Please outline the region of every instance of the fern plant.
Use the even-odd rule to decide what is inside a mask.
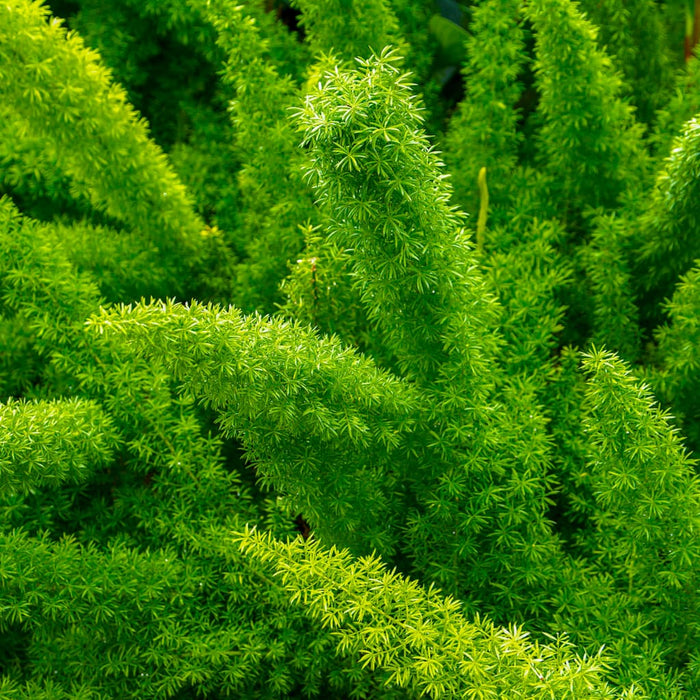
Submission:
[[[186,3],[6,0],[0,11],[0,695],[10,698],[516,698],[676,700],[700,696],[700,488],[697,471],[700,371],[697,236],[698,59],[683,56],[685,8],[673,3],[477,0],[473,2],[192,0]]]

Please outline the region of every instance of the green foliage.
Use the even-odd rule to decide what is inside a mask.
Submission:
[[[494,313],[477,274],[468,275],[470,263],[469,245],[460,229],[460,217],[448,203],[450,193],[438,169],[441,164],[420,129],[420,113],[406,81],[387,52],[377,60],[361,61],[359,71],[329,72],[309,94],[298,117],[312,157],[307,172],[330,219],[329,238],[354,251],[352,269],[370,320],[376,324],[389,351],[395,356],[403,373],[422,382],[430,382],[450,355],[464,353],[471,344],[474,363],[482,350],[469,340],[470,322],[458,316],[458,308],[484,306],[483,319]],[[488,347],[487,336],[477,342]]]
[[[1,18],[3,51],[0,55],[0,86],[6,99],[21,117],[24,128],[50,144],[56,158],[56,166],[68,176],[73,194],[88,200],[96,209],[159,245],[163,261],[171,259],[170,279],[180,284],[189,264],[203,255],[202,224],[192,210],[189,197],[162,153],[147,137],[146,126],[127,103],[124,91],[109,83],[109,74],[99,63],[96,56],[74,35],[68,37],[58,21],[46,22],[46,10],[37,4],[14,3],[3,6]]]
[[[335,0],[329,3],[316,0],[294,0],[293,5],[301,11],[300,22],[305,31],[306,38],[314,53],[321,54],[333,53],[341,59],[352,60],[357,56],[365,57],[373,51],[378,52],[386,45],[399,43],[399,29],[397,20],[386,0],[373,0],[362,3],[349,2],[345,0]]]
[[[516,626],[502,630],[477,616],[472,624],[462,616],[459,601],[441,595],[432,587],[427,590],[387,569],[378,559],[370,557],[353,560],[347,552],[325,551],[316,543],[296,541],[284,545],[267,535],[244,533],[241,542],[242,550],[268,564],[291,597],[289,602],[302,604],[316,620],[334,631],[339,652],[359,656],[364,667],[389,671],[386,683],[410,689],[420,696],[482,698],[524,694],[529,698],[572,697],[579,698],[612,698],[612,690],[600,681],[601,659],[573,656],[565,639],[555,639],[553,644],[541,645],[530,641],[526,632]]]
[[[581,263],[591,286],[591,301],[593,306],[591,339],[593,343],[613,349],[622,357],[631,362],[637,361],[640,353],[641,335],[639,325],[639,313],[634,296],[630,265],[624,251],[631,227],[630,221],[626,217],[599,211],[592,219],[593,230],[589,244],[581,250]]]
[[[676,416],[681,420],[689,441],[696,452],[700,446],[700,366],[697,349],[700,338],[700,270],[696,267],[682,277],[671,300],[667,306],[669,321],[657,330],[659,367],[651,375],[655,387],[663,398],[673,407]]]
[[[64,401],[27,403],[23,401],[8,403],[0,406],[0,431],[3,437],[0,443],[0,492],[4,495],[18,491],[29,491],[37,487],[68,480],[79,482],[88,476],[90,468],[111,462],[114,439],[113,429],[106,416],[96,404],[76,399]]]
[[[689,272],[695,259],[700,257],[697,239],[693,234],[698,224],[698,194],[700,167],[698,163],[698,150],[700,146],[700,124],[695,117],[684,125],[681,134],[675,140],[670,154],[664,162],[664,168],[658,175],[637,233],[630,242],[637,250],[636,270],[640,276],[642,290],[648,293],[645,299],[647,305],[670,296],[679,276]],[[654,313],[653,307],[647,313]]]
[[[659,625],[684,645],[686,649],[673,651],[678,655],[696,648],[699,640],[693,638],[700,629],[700,601],[697,597],[699,571],[696,563],[700,550],[700,543],[696,535],[700,520],[700,484],[693,467],[666,415],[655,406],[648,388],[636,382],[622,362],[612,355],[594,351],[584,361],[584,370],[590,374],[584,405],[588,416],[583,424],[589,440],[589,475],[586,486],[593,494],[596,505],[591,515],[595,528],[584,548],[595,555],[597,565],[623,580],[635,596],[644,600],[645,608],[651,604],[650,624]]]
[[[596,46],[596,29],[570,0],[536,0],[526,5],[526,15],[536,31],[536,61],[534,67],[539,95],[538,113],[543,120],[538,139],[544,167],[552,180],[552,193],[565,207],[559,210],[565,216],[569,207],[614,205],[626,187],[631,187],[644,171],[644,155],[641,142],[641,127],[634,122],[632,108],[620,97],[621,79],[607,55]]]
[[[604,643],[625,663],[615,670],[616,680],[623,685],[646,677],[645,688],[652,698],[685,698],[684,687],[695,686],[691,676],[679,683],[678,669],[685,666],[698,643],[700,611],[698,605],[697,528],[700,521],[700,486],[693,466],[666,414],[654,404],[648,387],[636,380],[623,362],[610,353],[594,350],[584,358],[583,368],[588,376],[586,384],[572,389],[571,374],[568,378],[570,395],[581,397],[580,430],[570,423],[564,444],[568,456],[569,483],[565,485],[569,503],[576,515],[571,535],[574,553],[584,559],[565,573],[566,586],[556,593],[557,629],[565,629],[574,639],[588,647]],[[600,629],[616,630],[605,635],[605,643]]]
[[[390,554],[393,540],[390,524],[397,517],[391,497],[402,474],[393,463],[396,446],[405,441],[419,415],[418,398],[410,386],[375,368],[370,362],[331,339],[318,339],[310,330],[283,320],[267,321],[258,317],[243,317],[237,309],[202,308],[195,304],[187,308],[164,305],[121,309],[118,315],[110,314],[95,327],[101,332],[116,330],[129,333],[131,347],[161,355],[167,369],[183,383],[183,388],[221,411],[220,423],[224,433],[238,436],[250,459],[255,461],[263,483],[289,495],[291,508],[304,514],[315,529],[330,528],[330,539],[352,537],[358,549],[370,546]]]
[[[297,256],[303,248],[303,238],[299,224],[316,216],[310,195],[305,198],[297,164],[296,143],[292,125],[288,121],[289,110],[297,97],[293,76],[281,73],[266,39],[261,35],[256,18],[245,13],[244,8],[226,0],[221,0],[213,5],[207,3],[205,14],[217,30],[217,40],[227,56],[222,79],[234,87],[237,97],[230,106],[236,137],[236,150],[244,164],[237,173],[241,202],[245,211],[233,246],[243,260],[235,269],[235,285],[233,295],[239,306],[247,311],[273,312],[280,299],[277,287],[286,273],[289,261]]]
[[[557,221],[533,219],[522,231],[513,224],[488,230],[487,248],[489,255],[483,260],[489,280],[503,307],[504,313],[501,327],[505,342],[502,358],[509,373],[524,374],[545,379],[551,368],[551,354],[558,343],[557,334],[561,331],[565,308],[556,294],[568,286],[572,273],[571,266],[558,249],[567,232]]]
[[[526,59],[523,28],[519,16],[521,3],[517,0],[505,3],[498,0],[485,0],[475,6],[470,27],[471,36],[467,43],[468,56],[463,69],[467,93],[452,118],[445,141],[447,163],[451,170],[456,200],[470,213],[477,212],[477,175],[481,167],[486,167],[490,196],[497,200],[506,197],[509,176],[516,163],[519,144],[523,137],[517,129],[519,111],[516,106],[523,88],[518,79]]]
[[[697,57],[682,65],[684,3],[552,0],[451,2],[271,0],[55,2],[9,0],[0,7],[0,697],[23,699],[500,698],[680,700],[700,696],[700,484],[697,473],[700,426]]]
[[[625,83],[623,91],[635,107],[638,119],[647,125],[655,120],[655,112],[666,104],[672,83],[672,53],[669,46],[664,15],[666,8],[652,0],[637,0],[622,2],[618,0],[609,0],[603,3],[592,0],[582,0],[580,7],[599,30],[598,41],[611,57],[623,75]]]
[[[654,137],[657,144],[657,152],[659,156],[666,157],[670,154],[672,142],[681,130],[684,123],[688,121],[700,111],[700,61],[694,54],[679,71],[675,82],[676,90],[667,103],[660,108],[657,115]]]

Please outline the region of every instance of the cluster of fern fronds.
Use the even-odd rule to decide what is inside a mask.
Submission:
[[[419,0],[75,0],[5,0],[0,5],[0,697],[21,700],[288,698],[403,698],[677,700],[700,697],[700,487],[694,455],[700,448],[700,120],[700,64],[690,50],[700,22],[686,2],[643,0]]]

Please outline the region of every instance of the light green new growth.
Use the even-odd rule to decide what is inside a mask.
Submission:
[[[427,385],[437,378],[449,357],[454,364],[469,356],[470,372],[476,380],[478,368],[494,350],[495,342],[487,330],[499,313],[485,289],[483,280],[474,267],[474,257],[462,225],[462,216],[449,205],[450,192],[442,165],[421,129],[421,111],[406,76],[400,73],[395,55],[387,50],[382,55],[359,61],[359,68],[352,71],[329,70],[307,97],[297,117],[310,151],[309,175],[321,206],[331,220],[328,234],[332,241],[352,251],[352,272],[370,318],[388,349],[396,357],[402,373]]]
[[[427,589],[391,570],[375,557],[353,559],[348,552],[322,548],[318,542],[294,540],[286,544],[273,539],[268,533],[246,532],[235,538],[245,553],[264,562],[281,580],[293,603],[301,605],[326,628],[333,629],[338,652],[354,656],[370,669],[383,669],[389,672],[387,683],[436,698],[462,698],[481,699],[522,696],[531,699],[569,698],[579,700],[586,698],[612,699],[617,696],[599,675],[605,664],[600,657],[580,657],[571,652],[565,639],[560,638],[545,646],[532,640],[521,627],[499,628],[486,619],[465,620],[458,600],[443,596],[432,586]]]
[[[403,446],[420,416],[418,396],[408,384],[378,370],[371,362],[331,338],[319,339],[308,329],[287,321],[242,316],[238,310],[202,306],[194,302],[190,307],[164,303],[147,306],[121,307],[88,322],[99,333],[128,332],[130,347],[160,359],[186,390],[221,411],[220,423],[224,431],[241,439],[249,456],[261,474],[262,482],[278,489],[319,531],[361,550],[372,547],[389,554],[396,537],[389,526],[401,507],[391,495],[402,487],[400,477],[406,467],[394,462],[393,451]]]
[[[190,198],[161,151],[148,137],[146,125],[128,104],[123,90],[111,82],[109,73],[100,63],[97,55],[85,47],[79,37],[66,31],[55,17],[47,22],[48,9],[29,0],[11,0],[0,7],[0,93],[26,122],[25,130],[41,137],[55,149],[60,169],[71,178],[71,195],[88,199],[94,207],[141,234],[149,244],[156,243],[171,266],[171,282],[180,286],[187,267],[203,256],[206,243],[202,236],[204,225],[193,212]]]
[[[487,221],[489,202],[489,192],[487,182],[487,171],[486,167],[482,167],[479,172],[478,179],[479,192],[480,196],[479,207],[479,213],[476,232],[476,242],[478,251],[483,253]]]

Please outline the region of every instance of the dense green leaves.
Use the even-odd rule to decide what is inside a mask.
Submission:
[[[241,439],[249,457],[254,461],[264,481],[288,495],[293,508],[304,513],[315,528],[328,531],[362,549],[369,545],[389,554],[396,536],[389,527],[398,516],[389,496],[401,487],[396,480],[406,476],[394,453],[398,445],[404,447],[421,413],[418,395],[407,384],[377,370],[372,363],[331,339],[320,339],[307,329],[287,322],[242,316],[237,309],[203,308],[196,304],[186,307],[164,304],[123,309],[100,318],[95,328],[101,332],[127,331],[131,346],[160,355],[166,366],[188,391],[220,410],[222,430]]]
[[[59,169],[70,178],[72,195],[86,198],[94,207],[158,244],[163,253],[162,260],[170,260],[173,281],[180,282],[190,257],[203,256],[202,223],[192,210],[190,198],[160,150],[148,139],[146,125],[128,104],[124,92],[110,81],[108,72],[100,64],[97,56],[85,47],[79,37],[67,35],[58,20],[46,21],[46,10],[35,3],[14,2],[3,5],[0,11],[2,50],[0,54],[0,87],[5,99],[22,119],[20,130],[15,128],[12,138],[22,138],[27,134],[35,134],[50,145]],[[185,259],[175,254],[181,245]]]
[[[698,230],[698,60],[681,65],[685,4],[652,2],[333,0],[72,1],[8,0],[0,14],[0,696],[19,699],[196,698],[496,698],[681,700],[700,696],[700,487],[697,474],[700,409]]]
[[[529,698],[611,698],[616,696],[598,676],[603,666],[600,658],[577,657],[570,653],[566,639],[556,639],[553,644],[541,645],[531,642],[528,634],[516,626],[501,630],[487,620],[476,617],[473,623],[464,618],[458,601],[441,595],[432,587],[425,589],[393,572],[372,557],[353,560],[348,553],[336,550],[325,551],[315,542],[282,544],[257,533],[246,533],[239,538],[243,551],[267,563],[280,578],[293,603],[300,603],[324,626],[335,631],[336,644],[341,653],[357,655],[368,669],[382,668],[390,673],[385,683],[411,689],[431,697],[493,698],[522,695]]]
[[[477,341],[470,326],[479,321],[462,317],[458,311],[469,306],[487,325],[495,312],[478,273],[470,271],[472,260],[459,215],[448,203],[450,192],[440,171],[441,164],[421,130],[421,114],[406,77],[401,74],[390,52],[361,63],[358,71],[328,72],[308,96],[298,118],[306,141],[312,148],[308,175],[316,189],[319,203],[327,210],[331,221],[329,237],[353,251],[352,270],[370,317],[405,375],[425,383],[435,379],[447,357],[469,352],[473,367],[482,353],[488,354],[493,342],[485,333]]]
[[[680,136],[675,140],[670,154],[664,163],[664,168],[658,176],[645,214],[640,224],[639,236],[631,240],[640,248],[637,269],[642,277],[643,289],[652,291],[654,301],[670,295],[680,275],[687,273],[700,253],[695,232],[700,221],[698,209],[698,190],[700,186],[700,168],[698,157],[700,146],[700,123],[694,117],[684,125]]]
[[[658,329],[657,334],[660,367],[652,375],[654,385],[664,399],[670,402],[696,452],[700,446],[700,358],[697,351],[700,341],[700,270],[696,267],[682,277],[671,300],[667,306],[669,322]]]
[[[16,491],[27,491],[38,485],[59,483],[65,480],[82,481],[92,467],[109,462],[114,444],[114,431],[108,419],[96,404],[75,400],[29,403],[22,401],[0,405],[0,490],[3,495]]]
[[[552,180],[553,193],[564,207],[559,215],[567,215],[567,208],[615,204],[622,192],[644,173],[640,126],[634,123],[632,108],[620,97],[621,79],[615,71],[607,54],[595,45],[597,30],[570,0],[534,0],[526,5],[526,13],[536,32],[536,62],[534,67],[540,98],[538,109],[543,121],[538,140],[544,166]]]
[[[589,475],[584,485],[593,493],[596,504],[591,516],[596,528],[586,538],[585,547],[595,555],[598,566],[624,580],[637,597],[645,600],[651,622],[662,627],[686,648],[677,654],[687,653],[698,644],[696,637],[700,618],[700,602],[697,598],[700,548],[697,532],[700,527],[700,483],[690,460],[668,418],[654,404],[647,387],[638,383],[616,357],[594,350],[584,363],[584,369],[591,374],[584,403],[588,414],[584,424],[589,442]]]

